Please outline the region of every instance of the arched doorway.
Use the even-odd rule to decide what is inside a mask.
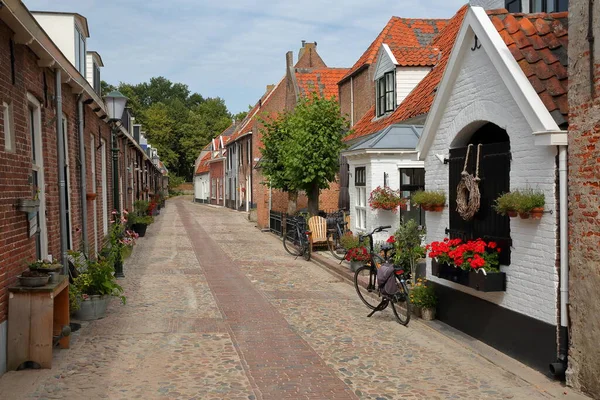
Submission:
[[[460,146],[450,150],[449,186],[450,224],[448,231],[451,238],[460,238],[464,240],[481,238],[487,241],[496,241],[502,250],[500,254],[500,264],[505,265],[510,265],[510,247],[512,243],[510,235],[510,221],[508,216],[499,215],[493,208],[495,199],[502,194],[510,191],[510,169],[511,157],[509,136],[505,130],[492,123],[478,123],[469,127],[459,134],[453,144]],[[467,169],[468,173],[475,175],[477,167],[477,149],[480,144],[479,169],[481,200],[480,209],[472,220],[466,222],[456,211],[457,186],[461,179],[468,147],[472,143]]]

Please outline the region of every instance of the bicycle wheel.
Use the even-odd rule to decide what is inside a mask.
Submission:
[[[306,261],[310,261],[311,255],[311,245],[309,241],[308,243],[304,243],[303,248],[303,256]]]
[[[376,269],[374,269],[369,266],[365,265],[356,270],[354,278],[354,285],[357,293],[362,302],[370,309],[375,309],[380,302],[379,293],[377,287],[377,279]],[[376,297],[372,295],[376,293]]]
[[[328,247],[330,251],[334,258],[340,260],[344,259],[346,251],[343,248],[340,243],[340,241],[338,235],[331,232],[328,236]]]
[[[411,315],[411,305],[409,293],[406,283],[402,281],[396,275],[399,291],[393,296],[391,296],[390,301],[394,315],[399,323],[405,326],[409,323]]]
[[[298,239],[296,229],[291,231],[287,231],[283,239],[283,245],[286,251],[293,256],[297,257],[302,255],[302,247]]]

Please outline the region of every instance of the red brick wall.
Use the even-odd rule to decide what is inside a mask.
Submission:
[[[343,115],[348,115],[349,121],[352,109],[354,107],[353,122],[355,125],[370,109],[374,105],[375,97],[375,89],[373,80],[374,64],[356,74],[352,78],[345,81],[339,86],[339,98],[341,111]],[[352,100],[351,88],[353,88],[353,98]]]
[[[211,194],[210,199],[210,203],[216,205],[224,206],[225,193],[224,192],[224,168],[223,161],[215,161],[210,164],[210,175],[211,183],[210,188]],[[217,193],[213,193],[213,181],[217,181],[218,178],[218,184],[219,196]]]

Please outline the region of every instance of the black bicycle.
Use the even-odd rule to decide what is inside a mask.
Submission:
[[[334,214],[327,218],[328,235],[328,247],[331,253],[336,259],[341,260],[345,259],[346,251],[341,243],[341,239],[346,232],[348,231],[347,227],[348,223],[344,221],[344,213],[340,211]]]
[[[361,242],[366,238],[370,239],[368,245],[369,255],[369,260],[361,267],[356,270],[354,277],[354,285],[357,293],[362,302],[372,311],[368,316],[372,316],[375,312],[382,311],[390,304],[394,314],[399,323],[406,326],[410,320],[411,307],[408,287],[406,283],[406,275],[404,269],[394,265],[394,277],[389,279],[395,279],[399,289],[393,295],[389,295],[382,291],[379,283],[377,277],[378,268],[385,263],[392,264],[393,256],[393,246],[387,243],[380,248],[384,254],[383,258],[374,252],[373,234],[383,232],[392,226],[381,226],[374,229],[372,233],[365,235],[359,235]]]
[[[311,248],[309,238],[310,233],[307,228],[305,218],[301,216],[288,218],[288,223],[294,228],[290,229],[287,229],[283,239],[283,245],[286,251],[293,256],[297,257],[302,256],[307,261],[309,261],[311,257]]]

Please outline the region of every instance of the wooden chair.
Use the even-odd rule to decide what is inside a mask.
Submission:
[[[352,230],[351,221],[351,214],[349,213],[345,215],[344,220],[347,223],[346,228],[346,229],[351,231]]]
[[[309,229],[312,233],[312,245],[327,245],[328,238],[327,237],[327,222],[325,218],[317,216],[309,218],[308,223]]]

